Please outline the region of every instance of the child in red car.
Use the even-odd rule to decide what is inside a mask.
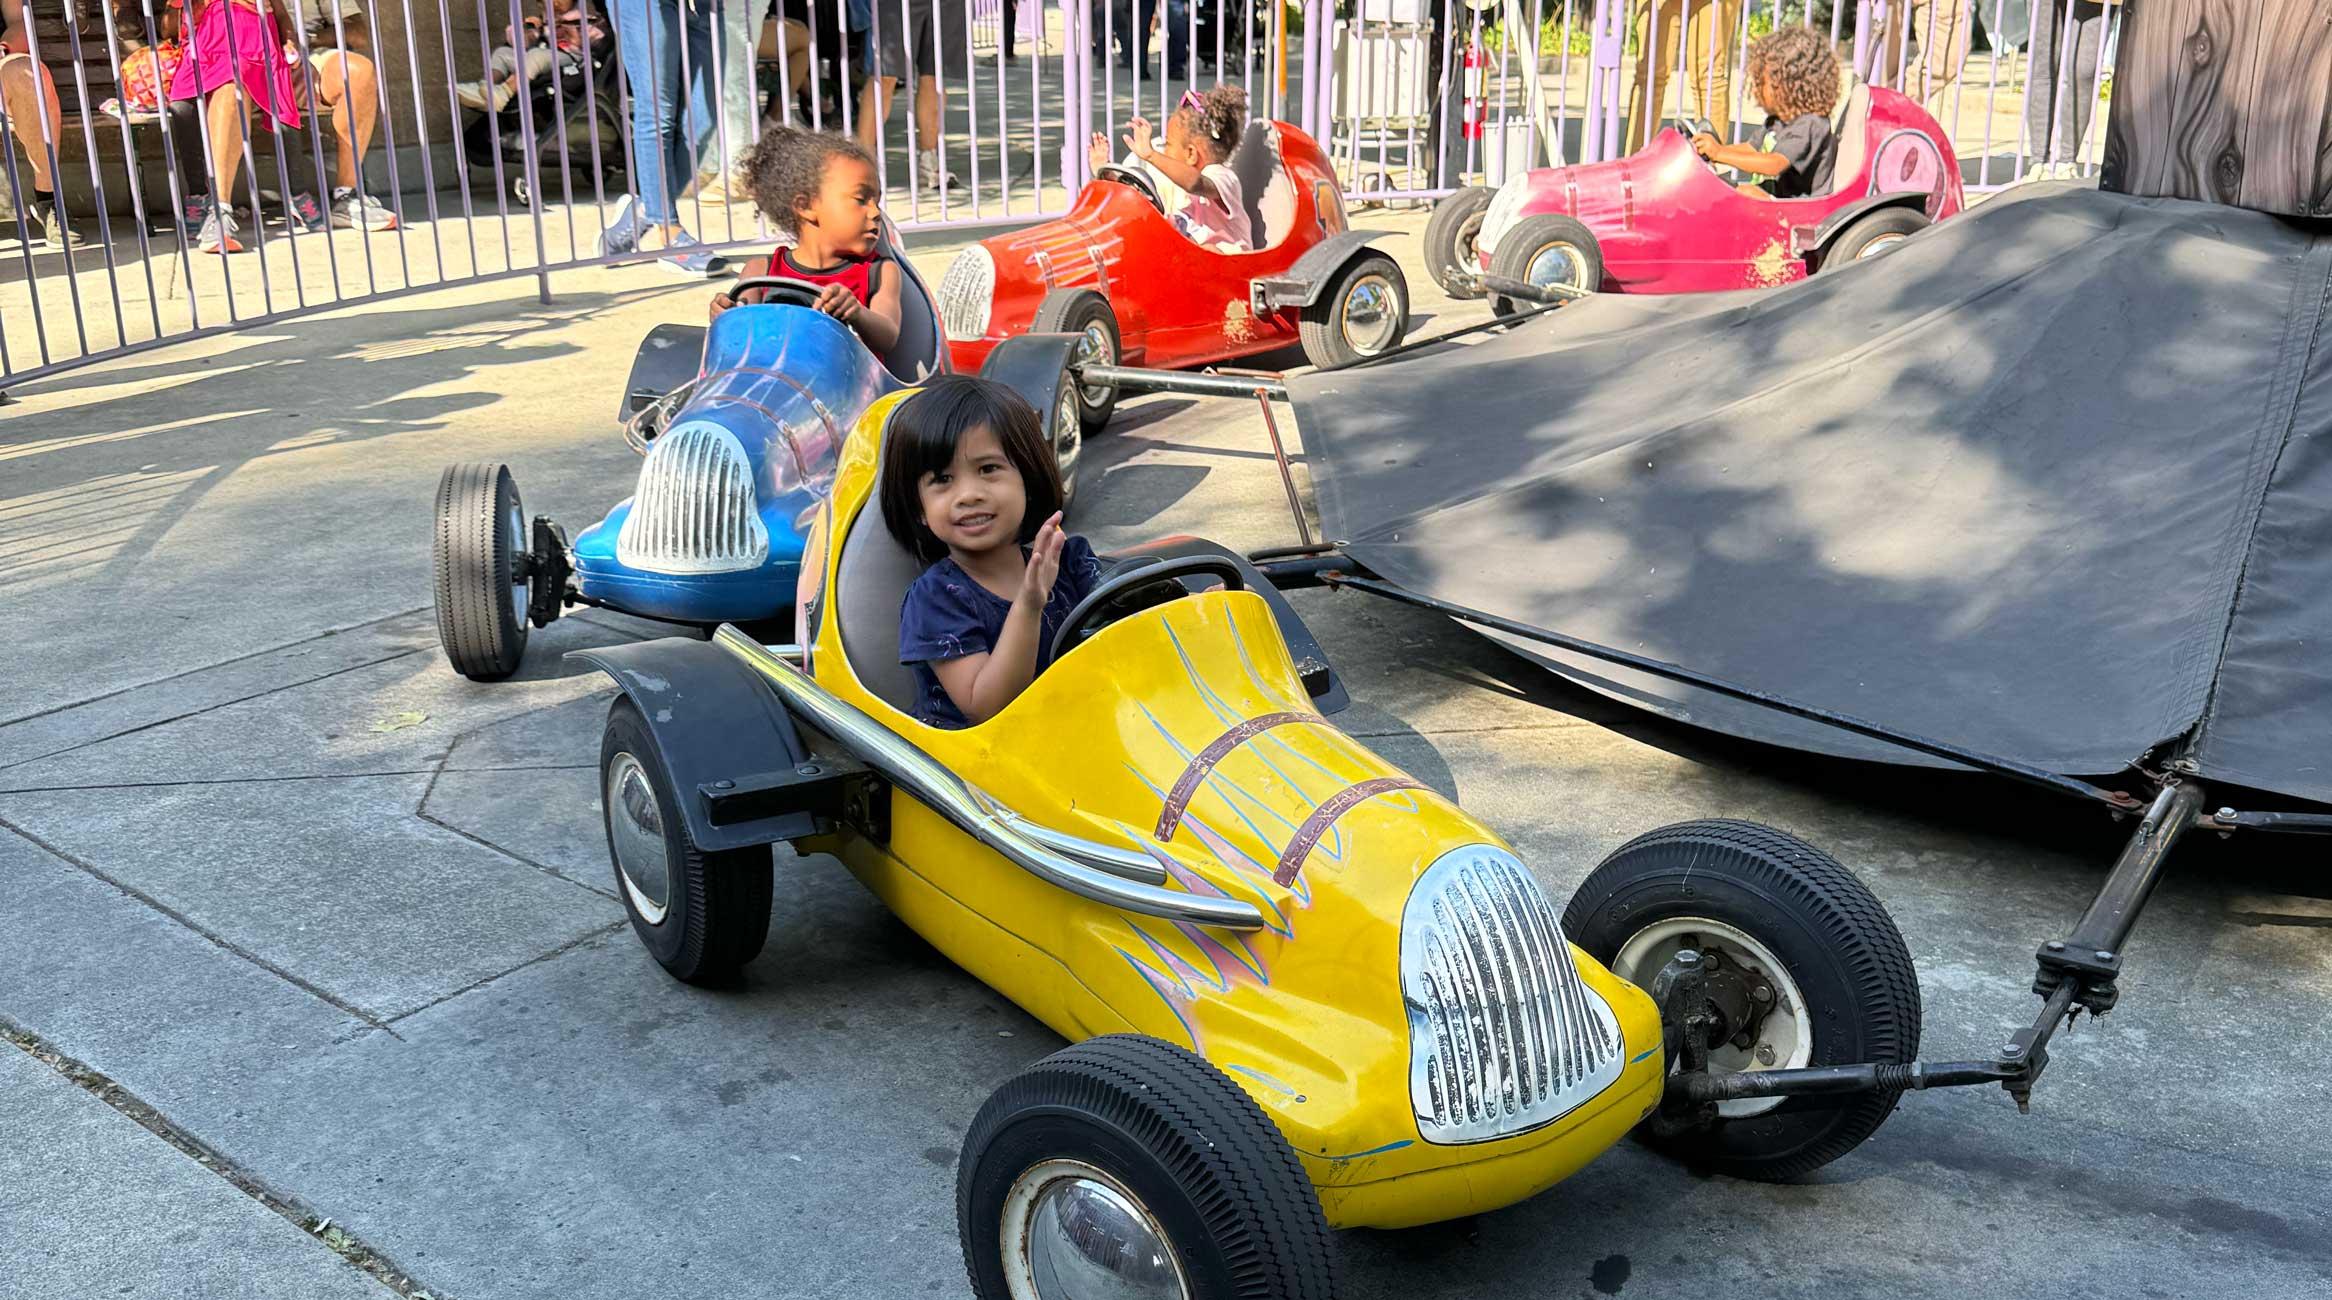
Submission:
[[[1828,39],[1807,28],[1790,24],[1750,43],[1746,72],[1759,102],[1769,114],[1759,144],[1728,144],[1707,133],[1696,134],[1691,143],[1698,154],[1712,164],[1771,179],[1770,184],[1744,183],[1738,189],[1751,197],[1798,198],[1829,193],[1837,146],[1828,116],[1839,98],[1840,76],[1835,53]]]
[[[1175,227],[1197,244],[1222,252],[1253,251],[1255,240],[1238,177],[1228,164],[1240,141],[1247,117],[1247,93],[1237,85],[1222,85],[1202,95],[1188,90],[1167,123],[1163,148],[1153,148],[1152,124],[1140,116],[1130,119],[1126,142],[1132,159],[1188,195],[1185,203],[1168,214]],[[1111,162],[1106,135],[1096,132],[1089,145],[1089,159],[1096,170]]]
[[[817,292],[817,308],[852,328],[872,351],[883,354],[897,344],[902,316],[901,273],[878,252],[881,230],[880,187],[871,156],[855,142],[838,134],[769,126],[742,161],[755,202],[764,216],[792,239],[769,256],[748,262],[743,277],[768,276],[801,281]],[[709,306],[712,318],[741,303],[761,302],[767,291],[749,288],[741,295],[717,292]]]

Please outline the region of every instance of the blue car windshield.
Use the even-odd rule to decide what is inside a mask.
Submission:
[[[900,385],[848,327],[822,313],[795,306],[743,306],[716,317],[707,336],[704,371],[675,412],[671,423],[698,418],[714,420],[742,437],[757,429],[770,439],[765,460],[779,492],[802,487],[823,496],[830,489],[839,449],[861,413],[877,398]]]

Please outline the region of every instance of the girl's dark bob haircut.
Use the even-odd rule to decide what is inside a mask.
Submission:
[[[934,378],[895,410],[887,430],[879,488],[884,524],[899,543],[926,561],[937,561],[947,549],[925,525],[919,486],[924,475],[946,469],[953,461],[963,436],[984,426],[995,433],[1007,458],[1021,474],[1027,500],[1017,541],[1028,545],[1044,522],[1064,506],[1057,461],[1047,446],[1039,415],[1018,393],[1001,383],[966,375],[943,375]]]

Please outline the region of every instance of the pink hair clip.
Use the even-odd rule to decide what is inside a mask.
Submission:
[[[1185,108],[1196,109],[1202,107],[1204,100],[1202,95],[1194,88],[1187,88],[1183,93],[1177,105],[1177,111]]]

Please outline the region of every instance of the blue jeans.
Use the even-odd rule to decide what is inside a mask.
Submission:
[[[620,57],[632,98],[631,135],[634,158],[634,182],[645,221],[658,226],[676,224],[674,197],[693,180],[699,142],[714,132],[716,89],[713,85],[715,18],[710,6],[718,0],[614,0],[614,18]],[[684,51],[687,87],[685,113],[682,102]]]

